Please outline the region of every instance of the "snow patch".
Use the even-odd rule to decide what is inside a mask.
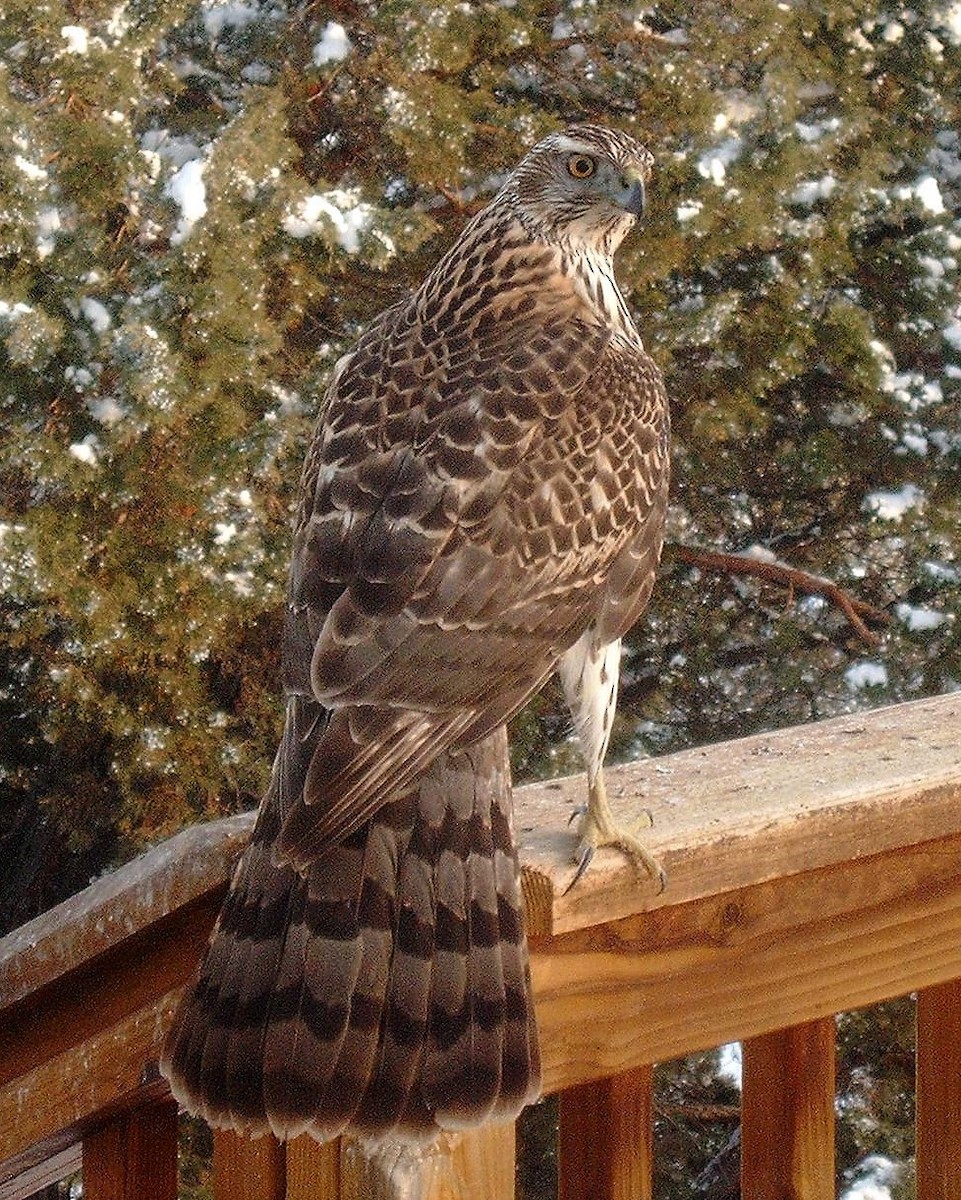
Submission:
[[[335,21],[329,21],[325,27],[320,39],[313,47],[312,58],[314,65],[319,67],[331,62],[341,61],[349,55],[353,47],[344,26]]]
[[[85,27],[77,25],[64,25],[60,31],[67,43],[65,53],[81,55],[87,55],[89,47],[89,33]]]
[[[202,158],[203,152],[199,145],[189,136],[171,135],[169,129],[162,127],[148,130],[140,138],[141,152],[149,159],[163,160],[169,163],[177,170],[191,160]]]
[[[902,518],[910,509],[920,507],[925,499],[923,491],[914,483],[905,483],[899,489],[888,491],[881,490],[869,493],[864,499],[863,509],[884,520],[897,520]]]
[[[71,444],[68,449],[70,454],[80,461],[90,466],[98,466],[99,460],[100,444],[95,434],[88,434],[79,442]]]
[[[954,320],[945,327],[942,332],[943,337],[953,349],[961,353],[961,320]]]
[[[241,597],[247,597],[253,594],[254,588],[254,580],[253,573],[249,571],[226,571],[223,577],[226,582],[230,583],[237,595]]]
[[[914,191],[922,206],[933,215],[940,215],[947,212],[937,180],[931,174],[923,177],[915,184]]]
[[[754,543],[741,552],[741,557],[761,562],[772,563],[777,563],[777,558],[776,554],[766,547],[758,543]]]
[[[937,180],[929,174],[920,177],[913,185],[896,188],[893,193],[896,199],[908,201],[914,198],[926,211],[933,215],[943,215],[947,210]]]
[[[905,448],[921,457],[925,457],[927,455],[929,448],[928,438],[922,433],[906,430],[901,432],[901,443]]]
[[[920,606],[914,606],[907,603],[899,603],[895,609],[896,614],[910,632],[920,632],[929,631],[939,627],[948,619],[946,614],[937,610]]]
[[[961,580],[961,570],[953,565],[939,561],[927,560],[923,565],[924,569],[931,578],[941,583],[955,583]]]
[[[864,1159],[855,1172],[856,1177],[851,1186],[841,1194],[840,1200],[892,1200],[891,1187],[898,1182],[903,1173],[903,1166],[881,1154],[871,1154]]]
[[[950,40],[956,45],[961,44],[961,2],[956,2],[946,6],[938,19],[942,27],[947,30]]]
[[[103,425],[112,426],[125,417],[126,411],[113,396],[109,396],[95,397],[88,399],[87,406],[93,417]]]
[[[74,385],[75,389],[79,392],[90,386],[94,383],[95,376],[93,372],[86,366],[74,364],[68,364],[64,370],[64,377],[65,381]]]
[[[54,252],[56,242],[56,235],[61,228],[61,218],[59,210],[55,207],[47,206],[38,210],[37,217],[37,227],[36,246],[38,257],[44,259]]]
[[[134,25],[134,20],[127,12],[127,0],[124,1],[115,7],[105,27],[109,35],[117,42],[127,35]]]
[[[203,6],[203,18],[205,30],[212,41],[219,40],[225,28],[241,28],[256,21],[260,15],[259,7],[255,4],[244,3],[240,0],[228,0],[228,2],[211,4]]]
[[[33,311],[32,307],[18,300],[12,304],[8,301],[0,300],[0,317],[5,317],[12,320],[22,315],[28,314]]]
[[[14,156],[14,165],[29,179],[37,182],[45,180],[49,177],[47,170],[31,162],[19,154]]]
[[[883,664],[870,661],[862,661],[849,667],[845,673],[844,680],[850,690],[855,691],[874,686],[885,686],[888,681],[887,669]]]
[[[112,318],[109,311],[102,302],[92,297],[85,297],[80,300],[80,311],[96,333],[102,334],[108,331],[112,326]]]
[[[722,186],[726,180],[727,168],[735,162],[740,155],[743,145],[742,139],[738,137],[731,137],[722,142],[716,147],[702,155],[697,164],[697,169],[700,175],[709,180],[716,186]]]
[[[790,203],[796,206],[809,207],[820,201],[829,199],[837,187],[837,179],[832,175],[828,174],[819,179],[804,181],[797,185],[791,194]]]
[[[360,246],[360,234],[370,226],[374,210],[371,205],[359,200],[359,192],[336,189],[323,194],[315,193],[300,200],[293,212],[288,214],[282,221],[283,228],[292,237],[301,239],[314,234],[327,232],[332,225],[339,245],[348,253],[357,254]]]
[[[740,1090],[742,1085],[742,1054],[740,1042],[726,1044],[720,1047],[717,1072],[717,1076],[729,1082]]]
[[[795,130],[799,139],[804,143],[809,144],[818,141],[827,134],[836,132],[840,127],[840,119],[835,117],[822,121],[811,123],[795,121]]]
[[[196,223],[203,218],[207,210],[205,185],[203,179],[206,163],[203,159],[195,158],[184,163],[170,178],[164,188],[164,194],[170,197],[181,209],[181,218],[171,238],[173,244],[180,244],[190,235]]]
[[[693,219],[699,215],[703,208],[703,202],[696,200],[687,200],[678,205],[676,211],[678,223],[684,223]]]

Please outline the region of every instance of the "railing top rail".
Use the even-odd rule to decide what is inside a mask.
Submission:
[[[645,842],[666,868],[669,886],[660,894],[615,852],[601,853],[575,889],[565,892],[573,874],[570,812],[586,797],[583,775],[518,787],[514,797],[530,930],[535,936],[567,931],[924,841],[961,831],[961,692],[699,748],[608,769],[608,793],[624,824],[643,826],[647,812],[654,820]],[[242,814],[183,831],[0,940],[0,1013],[174,912],[222,888],[250,832],[253,814]]]
[[[611,804],[624,824],[643,827],[648,812],[654,825],[641,833],[646,846],[665,867],[668,883],[659,896],[651,880],[640,880],[619,853],[599,853],[578,886],[564,894],[574,870],[570,860],[575,840],[568,821],[572,807],[585,801],[586,786],[582,775],[518,788],[516,817],[531,932],[551,934],[578,929],[874,854],[884,853],[961,832],[961,691],[711,745],[609,769],[605,772]]]

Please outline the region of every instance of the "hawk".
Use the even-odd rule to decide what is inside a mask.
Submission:
[[[290,572],[282,659],[287,715],[272,777],[196,982],[179,1007],[161,1063],[177,1099],[215,1126],[327,1140],[342,1133],[417,1138],[484,1120],[511,1118],[539,1092],[539,1062],[508,790],[487,787],[485,745],[557,669],[585,758],[590,788],[577,851],[582,870],[596,845],[616,844],[656,875],[658,868],[636,838],[616,827],[606,801],[601,770],[616,702],[620,641],[648,602],[661,549],[669,475],[669,416],[662,377],[643,345],[613,276],[612,255],[642,212],[653,156],[632,137],[593,124],[552,134],[536,144],[417,289],[377,317],[333,371],[304,466]]]

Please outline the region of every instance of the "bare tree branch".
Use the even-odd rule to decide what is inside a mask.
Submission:
[[[783,585],[794,591],[821,596],[840,609],[857,634],[870,645],[878,645],[881,639],[868,628],[867,621],[880,625],[890,624],[890,617],[887,613],[852,596],[839,586],[831,581],[785,564],[748,555],[715,551],[671,543],[667,550],[676,560],[708,570],[743,576],[750,576]]]

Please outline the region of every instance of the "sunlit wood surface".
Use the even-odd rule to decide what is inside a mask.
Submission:
[[[583,777],[518,788],[516,801],[546,1089],[562,1093],[562,1167],[585,1173],[598,1200],[643,1200],[650,1195],[649,1093],[640,1085],[653,1062],[734,1040],[745,1040],[745,1156],[764,1129],[764,1104],[780,1105],[790,1118],[791,1144],[750,1196],[821,1200],[832,1165],[833,1130],[824,1099],[832,1088],[825,1038],[835,1012],[919,991],[919,1200],[961,1195],[961,1071],[936,1068],[958,1060],[958,983],[961,973],[961,695],[949,695],[610,769],[607,790],[626,824],[655,819],[646,841],[668,871],[662,893],[613,852],[603,851],[570,893],[574,839],[567,817],[584,796]],[[79,1144],[97,1196],[138,1195],[123,1188],[170,1143],[168,1094],[155,1064],[177,997],[195,969],[252,818],[243,815],[186,831],[0,941],[0,1200],[31,1195],[58,1165],[75,1166]],[[217,1197],[286,1197],[379,1195],[357,1150],[249,1142],[223,1135],[216,1140]],[[512,1196],[513,1129],[463,1135],[446,1148],[457,1175],[483,1200]],[[571,1149],[593,1123],[600,1162]],[[430,1200],[448,1200],[436,1162]],[[773,1085],[788,1070],[802,1076],[793,1089]],[[578,1095],[588,1117],[573,1116]],[[152,1174],[167,1189],[162,1168]]]

